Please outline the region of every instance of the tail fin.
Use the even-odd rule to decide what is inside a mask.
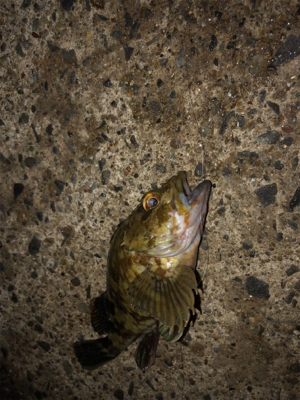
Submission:
[[[108,362],[116,357],[120,353],[111,354],[109,350],[112,344],[108,337],[98,339],[94,340],[87,340],[74,343],[74,348],[75,354],[83,368],[87,369],[92,370],[101,366]]]

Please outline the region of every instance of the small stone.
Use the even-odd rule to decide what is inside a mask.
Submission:
[[[229,41],[226,47],[228,49],[235,49],[236,45],[236,41]]]
[[[168,366],[170,367],[174,365],[173,364],[172,360],[171,360],[167,357],[164,358],[164,363]]]
[[[31,278],[33,279],[37,279],[38,275],[36,271],[33,271],[31,274]]]
[[[287,277],[288,276],[290,276],[300,271],[300,268],[297,266],[293,264],[286,270]]]
[[[166,171],[166,165],[164,164],[156,164],[156,170],[161,171],[163,173],[167,172]]]
[[[128,391],[128,395],[131,396],[132,396],[134,387],[134,381],[131,381],[129,385]]]
[[[76,277],[72,279],[71,280],[72,285],[76,287],[80,286],[80,282],[81,283],[79,278],[77,277]]]
[[[65,371],[67,375],[71,375],[73,372],[73,368],[69,361],[67,360],[63,361],[63,364],[62,364]]]
[[[200,162],[199,162],[196,167],[194,171],[194,175],[197,177],[204,177],[206,173],[206,170],[204,165]]]
[[[274,164],[274,168],[277,170],[281,170],[285,167],[284,166],[281,162],[280,160],[276,160]]]
[[[34,332],[35,331],[39,333],[43,333],[44,331],[43,327],[39,324],[35,324],[34,328]]]
[[[99,185],[100,184],[96,181],[95,180],[89,190],[89,193],[93,193],[95,189],[97,189]]]
[[[13,292],[11,298],[11,300],[15,303],[19,302],[18,301],[18,298],[16,294],[14,293],[16,292]]]
[[[238,115],[237,118],[238,127],[243,128],[246,124],[246,120],[244,116]]]
[[[217,211],[217,213],[221,216],[225,213],[226,209],[224,205],[223,207],[220,207]]]
[[[225,132],[229,124],[231,119],[235,116],[235,111],[228,111],[230,112],[225,112],[223,115],[223,117],[221,125],[219,132],[219,135],[223,135]]]
[[[267,101],[267,105],[278,115],[279,115],[280,111],[279,105],[276,103],[269,101]]]
[[[249,249],[253,248],[253,244],[251,240],[249,239],[245,239],[247,240],[243,241],[242,245],[245,250],[251,250]]]
[[[152,383],[148,378],[146,381],[145,381],[152,390],[155,391],[155,388]]]
[[[170,147],[174,149],[179,149],[181,147],[181,143],[180,139],[176,137],[176,138],[171,139],[170,143]]]
[[[179,52],[179,56],[175,59],[175,63],[178,68],[181,68],[185,66],[186,62],[186,46],[182,46]]]
[[[136,20],[132,26],[129,34],[129,38],[132,39],[135,37],[140,27],[140,21],[138,20]]]
[[[24,189],[24,185],[21,183],[16,183],[15,182],[13,191],[14,193],[14,197],[15,199],[22,193]]]
[[[209,45],[209,50],[211,51],[215,48],[217,47],[218,43],[218,41],[215,35],[212,35],[211,37],[211,41]]]
[[[15,288],[16,287],[12,284],[9,284],[7,290],[9,291],[7,292],[12,292]]]
[[[16,52],[19,56],[24,57],[25,55],[25,53],[24,53],[21,45],[20,42],[18,42],[15,48]]]
[[[19,124],[27,124],[29,121],[29,115],[25,113],[22,113],[20,117],[19,118]]]
[[[103,169],[106,163],[106,159],[105,158],[101,158],[100,162],[99,160],[99,165],[100,171],[103,171]]]
[[[103,84],[104,86],[109,88],[113,86],[113,85],[110,80],[111,79],[108,79],[104,81]]]
[[[275,183],[267,185],[255,190],[254,192],[257,196],[259,200],[262,204],[265,207],[271,204],[275,203],[276,199],[277,191],[277,185],[278,184]]]
[[[114,394],[114,397],[118,400],[124,400],[124,393],[122,389],[119,388],[115,390],[113,394]]]
[[[56,196],[59,196],[62,192],[67,184],[64,182],[59,180],[55,180],[54,182],[56,189]]]
[[[260,106],[262,106],[265,100],[266,96],[266,90],[264,89],[263,88],[259,94],[259,102]]]
[[[31,168],[35,166],[39,163],[38,159],[34,157],[28,157],[24,160],[24,164],[29,168]]]
[[[120,31],[115,31],[111,33],[111,35],[114,39],[119,40],[121,40],[123,36],[122,32]]]
[[[176,96],[176,92],[177,91],[173,90],[170,95],[170,98],[175,98]]]
[[[283,233],[282,232],[278,232],[276,235],[276,240],[280,242],[281,241],[283,240]]]
[[[46,352],[48,352],[49,351],[51,347],[49,343],[45,341],[37,341],[37,344]]]
[[[137,148],[139,147],[139,144],[138,144],[134,135],[133,134],[130,138],[130,141],[136,149]]]
[[[295,295],[296,294],[294,290],[291,290],[285,298],[285,302],[288,304],[290,304],[292,301]]]
[[[41,240],[34,236],[30,242],[28,246],[28,251],[31,255],[36,256],[38,253],[40,249],[41,245]]]
[[[62,8],[66,11],[71,11],[73,4],[77,1],[75,0],[61,0],[61,4]]]
[[[298,224],[296,222],[289,219],[286,220],[286,221],[290,227],[294,230],[298,230]]]
[[[25,9],[29,7],[31,3],[31,0],[23,0],[23,1],[20,8],[23,9]]]
[[[133,19],[132,18],[128,12],[127,11],[124,15],[125,22],[125,26],[127,27],[131,27],[133,23]]]
[[[157,114],[161,112],[161,106],[160,102],[153,100],[149,103],[151,111],[155,113],[156,114]]]
[[[291,137],[286,137],[288,138],[284,138],[280,143],[280,147],[285,149],[286,147],[290,147],[293,143],[294,139]]]
[[[285,42],[277,51],[273,59],[273,65],[278,66],[289,62],[299,55],[300,55],[300,35],[297,36],[292,34],[288,36]]]
[[[129,61],[132,55],[134,48],[131,47],[127,44],[125,44],[123,48],[124,50],[125,56],[125,60],[128,61]]]
[[[246,287],[248,294],[254,297],[258,298],[262,298],[266,300],[268,300],[270,296],[269,291],[269,285],[265,282],[253,276],[249,276],[251,277],[247,277],[246,283]]]
[[[276,144],[280,138],[280,134],[278,131],[274,130],[272,130],[260,135],[257,137],[257,141],[264,143],[271,144]]]
[[[300,204],[300,187],[298,187],[295,192],[295,193],[292,198],[289,204],[289,211],[292,212],[293,212],[294,208]]]
[[[262,325],[260,325],[258,333],[258,336],[260,336],[264,333],[265,329]]]
[[[56,208],[55,203],[53,200],[50,204],[50,207],[53,212],[56,212]]]
[[[102,176],[101,181],[103,185],[106,185],[109,181],[111,172],[110,170],[106,170],[102,172]]]
[[[63,49],[62,52],[62,57],[65,64],[73,64],[77,65],[77,60],[76,53],[74,49],[69,50]]]
[[[157,80],[157,85],[159,88],[163,86],[164,84],[164,82],[160,79]]]

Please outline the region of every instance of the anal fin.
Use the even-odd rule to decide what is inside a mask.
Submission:
[[[91,314],[91,323],[95,331],[100,335],[101,335],[111,332],[111,324],[109,320],[110,309],[109,308],[110,303],[107,297],[106,291],[101,295],[91,300],[90,306]]]

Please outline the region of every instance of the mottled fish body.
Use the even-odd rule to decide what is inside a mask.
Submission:
[[[200,278],[195,268],[197,263],[198,250],[208,208],[208,204],[211,188],[211,182],[207,180],[201,183],[192,191],[188,184],[185,172],[179,172],[160,188],[145,194],[137,208],[121,223],[112,237],[108,260],[106,291],[91,302],[91,319],[94,330],[100,335],[107,335],[98,339],[76,342],[74,346],[76,355],[83,368],[94,369],[115,358],[133,342],[139,339],[135,355],[137,365],[144,371],[154,363],[156,350],[160,334],[165,340],[174,341],[182,339],[196,318],[196,309],[200,309]]]

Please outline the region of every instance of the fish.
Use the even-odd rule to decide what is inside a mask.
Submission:
[[[182,340],[196,320],[197,310],[201,312],[201,300],[200,293],[202,286],[200,275],[196,268],[200,243],[204,228],[212,185],[211,181],[205,180],[192,190],[188,184],[186,171],[180,171],[160,187],[145,194],[138,205],[128,217],[120,223],[111,239],[107,264],[106,291],[92,300],[90,305],[91,325],[100,337],[96,339],[78,341],[74,343],[74,351],[79,362],[84,369],[92,370],[101,366],[114,359],[131,344],[138,340],[135,356],[136,365],[144,372],[153,365],[160,336],[171,343]]]

